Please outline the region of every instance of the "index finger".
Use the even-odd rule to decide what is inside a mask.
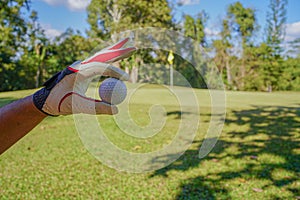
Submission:
[[[103,76],[107,76],[115,78],[126,81],[127,80],[129,79],[129,75],[124,71],[121,69],[109,64],[101,62],[92,62],[85,64],[81,64],[79,67],[79,71],[77,72],[85,78],[88,78],[93,77],[98,75]]]
[[[97,53],[91,57],[83,61],[82,64],[86,64],[92,62],[103,62],[110,63],[115,62],[122,59],[126,58],[133,54],[136,49],[135,47],[127,47],[129,48],[119,49],[115,49],[103,50]]]

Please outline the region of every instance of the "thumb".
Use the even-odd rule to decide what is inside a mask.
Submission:
[[[73,114],[79,113],[90,114],[96,115],[94,114],[106,114],[110,115],[117,114],[118,110],[116,106],[106,103],[102,101],[86,97],[86,96],[73,92],[71,92],[69,96],[67,98],[63,99],[59,106],[59,112],[64,113],[69,113],[68,110],[70,110],[70,106]]]
[[[104,114],[113,115],[118,113],[118,108],[114,105],[109,104],[102,101],[98,102],[95,103],[96,114]]]

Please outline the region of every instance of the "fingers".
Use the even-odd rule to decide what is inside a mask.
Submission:
[[[116,106],[103,102],[96,102],[95,104],[96,114],[104,114],[113,115],[118,113],[118,108]]]
[[[125,72],[119,68],[113,66],[106,63],[96,62],[90,62],[92,63],[85,64],[81,64],[79,69],[78,73],[86,79],[87,78],[93,77],[98,75],[103,76],[108,76],[116,78],[125,81],[129,79],[129,75]]]
[[[129,75],[124,71],[119,68],[113,67],[115,66],[110,65],[105,71],[103,74],[105,76],[107,76],[119,79],[123,81],[125,81],[129,80]]]
[[[70,92],[63,97],[58,106],[58,110],[59,114],[69,114],[73,113],[74,114],[78,113],[91,114],[93,115],[98,114],[106,114],[110,115],[117,114],[119,109],[115,106],[95,99],[89,98],[83,95],[74,92]]]
[[[120,41],[113,45],[109,47],[106,48],[110,50],[115,49],[119,49],[123,47],[124,45],[125,47],[125,45],[129,40],[129,38],[127,38],[120,40]]]
[[[82,80],[89,78],[99,75],[102,76],[108,76],[116,78],[125,81],[129,79],[129,75],[122,70],[113,66],[108,64],[128,57],[137,49],[132,46],[124,48],[127,43],[128,45],[129,38],[125,38],[117,43],[102,50],[96,53],[96,54],[82,62],[76,62],[67,68],[68,69],[81,75],[77,77],[80,83],[82,78]]]
[[[113,45],[103,49],[98,52],[92,56],[83,61],[82,64],[86,64],[92,62],[101,62],[112,63],[130,56],[136,49],[137,48],[131,45],[133,44],[128,44],[129,42],[129,38],[124,38],[126,39],[121,40],[115,44],[113,44]],[[127,43],[127,47],[125,49],[125,47]]]
[[[130,48],[120,49],[113,49],[103,50],[97,53],[91,57],[82,62],[82,64],[86,64],[92,62],[101,62],[110,63],[115,62],[122,59],[129,57],[136,49],[135,47],[128,47]]]

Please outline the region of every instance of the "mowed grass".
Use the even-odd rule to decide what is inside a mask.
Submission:
[[[76,130],[75,124],[72,116],[48,117],[25,137],[6,152],[0,156],[0,199],[300,199],[300,94],[296,92],[281,92],[269,93],[247,92],[227,92],[227,110],[225,125],[221,136],[212,152],[206,158],[198,159],[199,148],[206,133],[210,117],[210,106],[207,92],[203,90],[194,90],[200,103],[201,115],[200,125],[193,143],[187,151],[176,161],[164,168],[151,172],[136,174],[117,171],[106,166],[93,157],[84,147]],[[116,124],[112,116],[98,116],[97,118],[108,137],[114,144],[123,149],[136,153],[141,153],[160,149],[171,141],[176,133],[181,118],[185,117],[185,113],[180,113],[178,105],[174,104],[175,100],[164,88],[151,86],[142,88],[131,103],[130,114],[134,121],[141,126],[147,125],[151,121],[148,112],[152,102],[156,104],[160,101],[164,106],[167,113],[165,128],[152,138],[142,139],[133,138],[123,134]],[[31,94],[34,90],[0,93],[0,106],[27,95]]]

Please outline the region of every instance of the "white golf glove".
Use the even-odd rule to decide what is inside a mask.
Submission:
[[[116,106],[94,99],[89,98],[85,96],[88,85],[93,77],[99,75],[112,77],[128,81],[129,75],[122,70],[109,64],[130,56],[136,49],[134,46],[124,47],[128,42],[130,38],[126,38],[113,45],[98,52],[91,57],[83,61],[77,61],[70,66],[59,72],[43,84],[45,87],[33,94],[33,102],[37,108],[48,115],[52,115],[53,116],[79,113],[94,114],[116,114],[118,110]]]

